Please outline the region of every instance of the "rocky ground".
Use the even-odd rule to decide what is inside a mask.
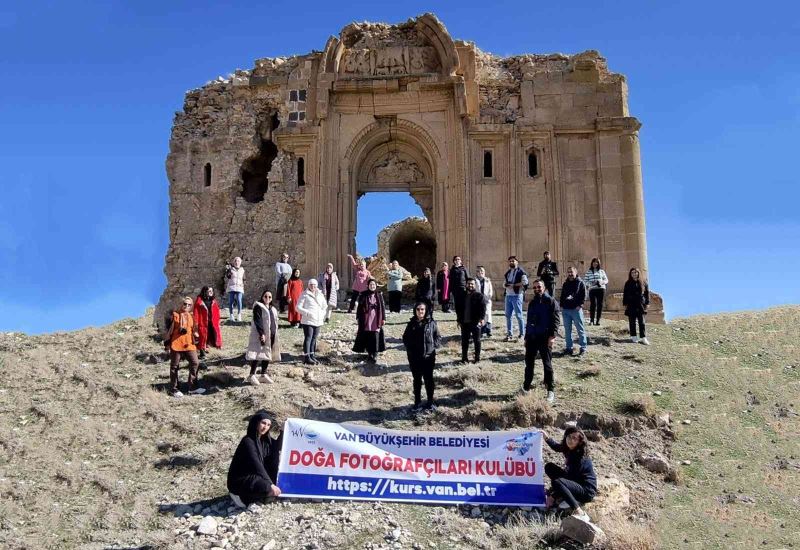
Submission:
[[[11,548],[363,548],[518,548],[570,545],[558,537],[558,520],[535,510],[364,502],[280,500],[246,510],[235,509],[227,496],[224,474],[251,412],[264,407],[282,418],[293,416],[427,430],[541,427],[558,437],[566,422],[575,421],[589,432],[595,464],[607,496],[589,510],[608,535],[604,548],[670,548],[789,547],[798,539],[800,453],[797,449],[800,366],[796,362],[800,308],[789,307],[760,312],[697,317],[650,328],[651,347],[628,343],[625,324],[611,321],[592,329],[587,357],[556,357],[557,401],[548,406],[542,388],[530,396],[516,397],[522,376],[523,346],[496,338],[485,342],[483,362],[457,366],[459,353],[454,316],[437,314],[446,339],[436,370],[438,411],[418,418],[410,417],[411,383],[400,338],[408,312],[391,316],[387,325],[387,351],[376,366],[349,351],[355,328],[354,316],[340,313],[324,329],[319,351],[326,361],[310,368],[300,363],[301,330],[280,326],[286,352],[283,363],[271,367],[274,385],[247,386],[243,354],[249,323],[224,325],[225,348],[207,356],[201,373],[205,396],[167,397],[168,364],[147,315],[101,328],[31,337],[20,333],[0,333],[0,545]],[[545,459],[558,459],[546,449]]]

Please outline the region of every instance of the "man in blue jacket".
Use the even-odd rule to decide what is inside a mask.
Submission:
[[[547,399],[551,404],[554,400],[554,379],[552,367],[552,349],[556,334],[560,325],[559,309],[555,299],[545,292],[545,283],[540,279],[536,279],[533,283],[532,287],[534,295],[529,304],[528,309],[525,336],[525,370],[523,388],[524,393],[530,392],[534,371],[534,364],[537,353],[541,356],[544,372],[544,382],[547,387]]]
[[[570,266],[567,272],[567,278],[562,286],[560,300],[564,325],[565,355],[573,355],[572,325],[574,324],[578,335],[580,349],[579,354],[586,354],[587,340],[582,309],[586,298],[586,288],[584,282],[579,278],[575,267]]]

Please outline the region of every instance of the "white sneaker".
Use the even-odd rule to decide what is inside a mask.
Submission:
[[[651,345],[646,337],[642,337],[644,338],[641,338],[640,343],[644,345]]]
[[[566,510],[571,508],[569,504],[567,502],[563,501],[558,504],[557,508],[562,510]]]
[[[632,336],[631,338],[631,342],[634,343],[638,343],[639,341],[639,337],[637,336]]]
[[[248,380],[250,384],[254,386],[258,386],[260,383],[259,378],[254,374],[249,376]]]
[[[573,518],[574,517],[578,519],[587,523],[591,523],[591,519],[588,514],[584,513],[582,514],[573,514]]]
[[[184,396],[184,394],[183,393],[179,391],[175,391],[171,396],[175,398],[180,398]]]
[[[262,374],[259,378],[259,382],[262,383],[266,384],[270,384],[274,383],[273,379],[269,376],[265,374]]]
[[[194,395],[201,395],[207,392],[205,388],[197,388],[195,389],[190,391],[187,393]]]
[[[547,402],[552,404],[553,403],[555,398],[554,393],[553,391],[548,391],[547,394]]]
[[[242,316],[240,312],[237,317],[237,321],[240,322],[242,322]]]

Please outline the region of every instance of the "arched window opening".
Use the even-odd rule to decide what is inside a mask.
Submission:
[[[298,186],[305,186],[305,175],[304,158],[300,156],[297,161],[297,178]]]
[[[212,168],[210,163],[206,163],[204,167],[204,185],[205,187],[209,187],[211,186],[212,176]]]
[[[483,154],[483,178],[493,178],[493,173],[492,150],[485,150]]]
[[[268,180],[267,176],[273,161],[276,157],[278,152],[277,146],[270,140],[262,140],[259,153],[244,162],[241,169],[241,174],[243,185],[241,196],[248,202],[255,203],[263,201],[264,196],[268,189]]]
[[[530,152],[528,155],[528,176],[532,178],[539,175],[539,167],[538,158],[536,152]]]

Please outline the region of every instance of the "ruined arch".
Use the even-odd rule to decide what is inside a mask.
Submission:
[[[387,117],[369,125],[356,136],[346,151],[344,161],[348,163],[352,196],[353,226],[350,233],[355,234],[355,211],[357,198],[367,192],[382,191],[407,191],[418,204],[435,230],[436,183],[440,177],[441,155],[438,147],[426,130],[417,124],[406,120]]]

